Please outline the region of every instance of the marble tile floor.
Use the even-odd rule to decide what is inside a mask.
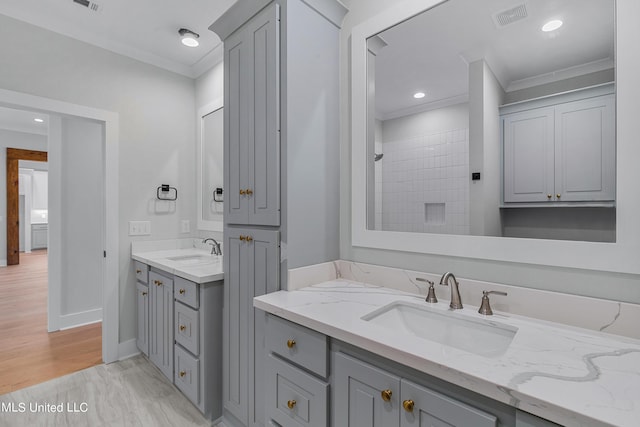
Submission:
[[[0,396],[0,427],[53,426],[110,426],[119,427],[150,426],[154,427],[211,426],[198,410],[145,357],[140,355],[132,358],[107,365],[99,365],[40,384]],[[212,427],[224,427],[223,423]]]

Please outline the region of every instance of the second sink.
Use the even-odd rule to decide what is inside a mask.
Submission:
[[[435,310],[423,305],[400,301],[395,301],[362,317],[362,319],[385,328],[394,330],[400,333],[405,333],[479,355],[487,357],[496,357],[506,352],[518,329],[508,325],[482,319],[474,319],[452,312]]]

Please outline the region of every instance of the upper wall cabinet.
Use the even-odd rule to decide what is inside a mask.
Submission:
[[[263,10],[240,30],[235,32],[225,40],[224,64],[225,70],[225,104],[226,108],[224,132],[225,182],[227,189],[225,196],[225,221],[229,224],[245,224],[278,226],[280,221],[280,153],[279,90],[279,47],[277,43],[279,34],[279,5],[274,3]]]
[[[567,205],[562,202],[615,203],[615,97],[612,93],[595,96],[589,91],[565,97],[511,106],[508,114],[502,114],[504,154],[504,202],[544,203]],[[513,113],[514,106],[521,110]]]

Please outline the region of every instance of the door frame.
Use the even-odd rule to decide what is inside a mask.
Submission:
[[[119,117],[118,113],[52,99],[4,89],[0,89],[0,106],[62,116],[70,116],[102,122],[104,126],[104,139],[103,143],[104,163],[103,181],[104,185],[104,214],[102,224],[106,256],[103,261],[102,277],[97,277],[102,283],[102,359],[106,364],[119,360],[119,206],[118,175]],[[49,284],[48,318],[50,331],[60,329],[62,259],[60,254],[62,234],[60,221],[55,220],[61,210],[61,202],[54,197],[49,199],[49,208],[51,213],[49,234],[50,238],[49,270],[48,274]],[[61,139],[60,120],[51,120],[49,126],[49,145],[53,138]],[[50,167],[50,174],[55,175],[55,168],[61,168],[59,155],[49,150],[48,156]]]
[[[7,238],[7,265],[19,265],[19,224],[20,220],[19,215],[19,160],[38,161],[47,162],[48,157],[47,152],[41,151],[12,148],[6,148],[6,161],[7,165],[6,176],[6,185],[7,189],[6,196]]]

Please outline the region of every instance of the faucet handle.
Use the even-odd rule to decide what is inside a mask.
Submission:
[[[434,282],[424,278],[417,277],[416,280],[419,281],[427,283],[430,285],[428,289],[428,294],[425,300],[426,302],[431,303],[437,303],[438,301],[436,295],[435,296]]]
[[[483,290],[483,294],[480,307],[478,313],[485,315],[493,315],[493,312],[490,306],[490,303],[488,295],[491,294],[495,294],[504,296],[508,296],[506,292],[491,290],[493,291],[489,291]]]

